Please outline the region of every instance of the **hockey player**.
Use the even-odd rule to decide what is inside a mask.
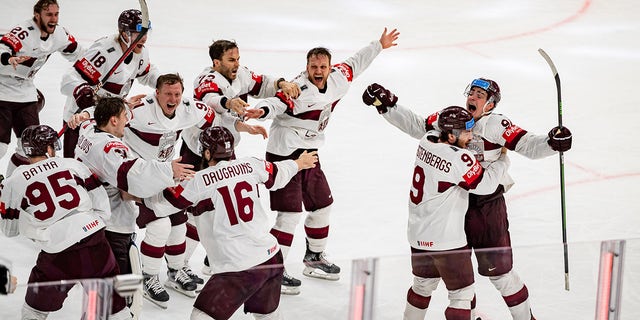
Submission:
[[[76,160],[54,157],[59,147],[57,132],[45,124],[27,127],[20,138],[25,155],[29,158],[30,164],[21,166],[0,186],[0,226],[4,234],[10,237],[22,234],[35,242],[41,250],[27,282],[31,283],[77,279],[113,277],[119,273],[118,266],[104,233],[105,224],[104,220],[109,218],[110,210],[107,195],[104,189],[87,168]],[[71,286],[28,287],[22,312],[22,319],[46,319],[49,312],[60,310]],[[112,315],[109,319],[130,319],[130,313],[123,298],[114,293],[112,301]]]
[[[95,96],[115,96],[124,98],[128,95],[134,80],[138,80],[141,84],[154,88],[160,72],[154,65],[150,64],[148,51],[145,45],[147,38],[146,34],[138,43],[133,51],[115,70],[105,83],[101,83],[103,78],[122,56],[132,42],[138,35],[142,28],[142,20],[141,11],[134,9],[122,11],[118,19],[118,34],[101,38],[94,42],[68,72],[63,77],[61,85],[61,93],[68,97],[64,107],[63,119],[66,125],[71,121],[73,116],[83,110],[95,105]],[[70,124],[68,129],[64,133],[64,157],[73,157],[79,133],[78,129]]]
[[[262,206],[258,185],[263,184],[271,190],[283,187],[298,171],[314,167],[317,160],[316,152],[304,152],[296,159],[273,163],[255,158],[248,157],[232,160],[234,140],[233,136],[225,127],[209,127],[201,135],[202,155],[207,167],[196,173],[195,178],[144,201],[157,212],[173,212],[191,206],[196,208],[195,217],[201,240],[209,256],[213,274],[194,303],[191,319],[229,319],[238,308],[244,304],[244,313],[252,313],[256,319],[283,319],[278,310],[283,269],[283,259],[276,239],[267,231],[271,221]]]
[[[388,33],[386,27],[379,40],[372,42],[342,63],[331,66],[331,54],[327,48],[313,48],[307,54],[306,70],[293,80],[301,89],[301,95],[295,99],[289,99],[279,92],[275,98],[268,98],[259,102],[254,109],[247,110],[247,117],[252,118],[273,119],[267,148],[266,159],[272,161],[297,158],[304,150],[316,150],[324,144],[324,132],[334,109],[339,100],[345,96],[353,79],[361,74],[381,51],[396,45],[399,32],[395,29]],[[271,209],[278,212],[277,219],[271,233],[279,240],[285,259],[293,241],[295,229],[300,219],[303,208],[308,212],[305,222],[307,248],[304,260],[305,267],[303,275],[331,280],[339,280],[340,268],[326,259],[324,254],[329,234],[329,217],[333,198],[328,183],[319,163],[315,168],[298,173],[287,186],[279,190],[270,192]],[[301,281],[285,274],[283,285],[283,293],[298,294]]]
[[[10,141],[12,128],[18,139],[16,152],[11,159],[7,174],[8,176],[16,165],[24,164],[28,162],[21,149],[20,135],[27,126],[40,124],[39,112],[44,106],[44,97],[40,91],[36,89],[34,82],[35,75],[46,62],[52,53],[60,52],[63,57],[71,62],[75,60],[82,50],[72,35],[64,28],[58,25],[59,6],[56,0],[39,0],[34,6],[33,17],[14,27],[0,39],[0,159],[6,154]]]
[[[80,135],[75,152],[76,157],[85,165],[104,183],[109,198],[112,215],[110,219],[106,221],[106,234],[122,274],[137,272],[141,272],[141,267],[135,263],[139,261],[136,247],[132,248],[135,238],[136,218],[138,210],[133,201],[128,200],[129,194],[136,197],[147,197],[159,192],[166,187],[175,186],[174,180],[189,178],[193,173],[191,165],[179,163],[180,158],[169,162],[160,162],[156,160],[147,160],[133,157],[129,149],[120,139],[124,136],[125,126],[129,122],[130,112],[122,98],[114,97],[105,97],[98,100],[94,113],[94,121],[89,121],[83,124],[80,129]],[[134,254],[129,256],[132,249]]]
[[[169,161],[174,158],[176,142],[183,130],[193,126],[203,129],[213,125],[221,125],[231,117],[217,117],[213,110],[201,102],[182,97],[184,88],[182,78],[176,74],[165,74],[158,77],[156,93],[145,97],[142,105],[132,110],[133,116],[125,130],[124,142],[136,156],[149,160]],[[146,233],[141,245],[141,253],[143,264],[143,272],[146,278],[145,285],[147,297],[164,308],[169,297],[166,291],[153,295],[148,289],[155,286],[162,263],[162,257],[166,258],[169,269],[169,277],[168,286],[188,296],[195,296],[197,276],[184,264],[186,223],[187,217],[184,212],[174,214],[168,217],[159,218],[148,208],[140,206],[136,223],[141,228],[146,227]],[[243,130],[241,122],[231,119],[236,125],[236,130]]]
[[[194,98],[206,104],[215,110],[219,115],[243,116],[248,105],[248,97],[259,98],[273,97],[279,88],[288,97],[297,97],[299,93],[299,87],[295,84],[286,81],[282,78],[277,79],[271,76],[257,74],[245,67],[240,65],[240,55],[238,46],[234,41],[224,40],[216,40],[209,47],[209,55],[211,59],[212,65],[205,68],[198,76],[194,82]],[[201,164],[202,160],[199,154],[199,145],[198,140],[201,130],[193,127],[182,132],[183,143],[181,147],[181,155],[184,161],[197,167]],[[197,232],[191,223],[187,223],[187,247],[185,257],[186,265],[197,245],[198,237]],[[227,127],[234,136],[235,145],[237,146],[241,138],[235,127]],[[249,126],[250,129],[256,130],[266,138],[267,134],[265,129],[261,126]],[[210,276],[210,272],[207,259],[202,272]],[[192,220],[191,214],[189,220]]]
[[[503,194],[515,183],[507,173],[491,195],[471,195],[465,223],[465,230],[469,246],[475,250],[479,274],[488,277],[501,294],[514,320],[526,320],[535,319],[532,315],[527,287],[513,269],[512,253],[505,200]],[[536,135],[514,124],[504,115],[493,112],[501,97],[500,88],[495,81],[484,78],[473,79],[465,91],[467,109],[474,117],[476,124],[473,129],[474,136],[468,147],[484,167],[499,158],[503,147],[532,159],[537,159],[550,156],[560,152],[568,151],[571,147],[572,137],[570,130],[565,127],[553,127],[547,135]],[[380,102],[376,107],[386,120],[406,133],[417,138],[433,128],[438,129],[438,112],[425,118],[416,114],[396,103],[398,99],[391,92],[378,84],[371,84],[363,94],[363,100],[365,95],[377,98]]]

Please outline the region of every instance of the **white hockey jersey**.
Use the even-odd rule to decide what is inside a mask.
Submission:
[[[165,188],[174,186],[172,167],[170,162],[160,162],[156,160],[146,160],[138,158],[134,158],[128,147],[118,138],[97,128],[93,121],[86,121],[80,128],[80,134],[74,155],[95,175],[104,183],[109,198],[112,215],[107,222],[107,230],[119,233],[134,233],[136,226],[135,222],[138,210],[133,201],[124,201],[120,195],[120,189],[140,198],[148,197],[161,191]]]
[[[31,58],[19,64],[15,70],[11,64],[6,65],[0,64],[0,101],[29,102],[37,101],[37,94],[33,79],[38,71],[46,62],[51,54],[55,52],[60,52],[64,58],[71,62],[75,60],[81,54],[82,49],[71,34],[64,28],[60,26],[56,27],[54,33],[49,35],[45,41],[41,39],[41,31],[33,20],[29,19],[10,30],[0,40],[0,55],[6,52],[13,56],[30,56]]]
[[[62,78],[61,93],[68,97],[64,107],[63,119],[67,121],[78,109],[73,94],[75,88],[85,82],[95,88],[99,85],[103,78],[121,57],[124,52],[118,41],[118,34],[101,38],[94,42]],[[145,46],[140,54],[132,52],[129,57],[124,60],[96,93],[99,96],[116,96],[125,98],[128,94],[135,78],[142,84],[154,88],[160,73],[155,65],[150,64],[148,52]]]
[[[33,164],[18,167],[10,177],[3,181],[0,190],[0,198],[1,230],[9,237],[21,234],[32,240],[46,253],[57,253],[105,227],[104,220],[109,218],[110,212],[108,199],[105,191],[101,184],[84,165],[74,159],[53,157]]]
[[[547,143],[548,137],[544,135],[536,135],[525,130],[514,124],[505,116],[494,112],[484,116],[476,121],[472,130],[474,137],[468,148],[481,163],[485,167],[499,157],[503,146],[524,156],[533,159],[548,157],[556,153]],[[426,118],[415,113],[402,105],[391,108],[383,116],[387,121],[412,137],[419,139],[431,129],[438,130],[438,121],[439,111],[430,115]],[[505,174],[501,183],[507,191],[514,183],[510,175]]]
[[[203,103],[185,97],[176,109],[174,118],[165,117],[157,101],[154,93],[145,97],[142,105],[132,110],[132,118],[125,130],[124,142],[128,145],[135,154],[134,156],[149,160],[154,159],[161,161],[169,161],[173,159],[175,152],[175,145],[182,131],[193,126],[203,129],[213,125],[219,125],[220,120],[216,120],[215,112]]]
[[[267,152],[284,156],[290,155],[297,149],[319,149],[324,143],[324,131],[328,124],[334,108],[341,98],[345,96],[353,79],[361,74],[381,51],[382,47],[379,41],[374,41],[343,62],[333,66],[328,78],[325,92],[321,92],[313,83],[308,80],[308,74],[305,70],[292,81],[300,86],[301,94],[297,99],[286,99],[282,93],[278,92],[275,97],[265,99],[256,104],[256,108],[265,108],[269,109],[264,119],[273,119],[270,130],[270,136],[267,146]]]
[[[235,127],[235,122],[239,119],[221,105],[223,102],[238,97],[247,102],[248,96],[255,98],[263,98],[275,96],[276,90],[276,78],[270,76],[257,74],[243,66],[238,69],[236,78],[231,82],[221,74],[210,67],[205,68],[197,77],[194,81],[194,99],[204,102],[205,104],[214,109],[216,113],[220,114],[222,119],[221,126],[230,130],[234,137],[234,145],[236,146],[240,143],[241,136]],[[200,154],[200,146],[198,138],[202,130],[193,127],[185,130],[182,134],[182,138],[189,149],[196,154]]]
[[[215,165],[199,171],[192,180],[182,182],[179,186],[164,191],[164,193],[144,200],[145,205],[149,207],[158,215],[168,215],[190,206],[195,206],[194,214],[201,242],[206,250],[213,273],[234,272],[245,270],[262,263],[275,255],[279,249],[277,241],[269,232],[273,224],[261,204],[259,184],[264,184],[270,191],[284,187],[298,171],[296,163],[292,160],[273,163],[258,159],[247,157],[230,161],[222,161]]]
[[[469,192],[477,194],[490,194],[494,192],[503,176],[507,171],[509,165],[508,158],[504,156],[483,168],[470,151],[449,144],[430,142],[425,136],[421,139],[418,147],[409,198],[408,239],[411,247],[422,250],[437,251],[448,250],[462,247],[467,244],[464,228],[465,216],[468,207],[469,197]]]

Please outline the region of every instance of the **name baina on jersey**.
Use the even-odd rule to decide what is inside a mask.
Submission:
[[[327,80],[326,89],[321,92],[309,79],[306,71],[297,76],[293,81],[301,88],[301,95],[295,99],[286,99],[282,92],[278,92],[275,97],[265,99],[256,104],[256,108],[264,108],[268,109],[264,119],[273,119],[270,130],[270,137],[267,144],[267,152],[287,157],[297,149],[317,149],[324,144],[324,131],[328,124],[333,111],[340,99],[345,96],[353,79],[361,74],[381,51],[382,47],[379,41],[374,41],[343,62],[333,66]]]
[[[11,56],[27,56],[31,58],[19,64],[15,70],[11,64],[0,64],[0,101],[29,102],[37,101],[37,94],[33,79],[38,71],[46,62],[52,53],[60,52],[65,59],[71,62],[76,59],[82,50],[74,38],[67,30],[60,26],[56,27],[55,31],[45,39],[41,39],[41,31],[34,20],[30,19],[18,25],[2,36],[0,40],[0,55],[7,53]]]
[[[202,130],[213,125],[216,118],[214,110],[203,103],[189,99],[183,99],[181,104],[177,107],[173,118],[166,117],[158,103],[154,94],[144,97],[142,105],[132,110],[132,118],[125,129],[125,135],[123,140],[131,149],[136,157],[140,157],[144,159],[156,159],[160,161],[171,161],[175,153],[175,145],[183,130],[194,126]]]
[[[80,128],[80,135],[75,150],[75,154],[78,160],[88,167],[91,172],[104,183],[110,201],[111,215],[110,219],[106,221],[108,231],[120,233],[135,233],[135,222],[138,210],[133,201],[124,201],[120,194],[120,190],[124,191],[141,198],[148,197],[161,191],[165,188],[175,185],[173,178],[173,172],[170,162],[160,162],[156,160],[146,160],[134,157],[128,147],[118,138],[111,134],[98,129],[93,121],[86,121]]]
[[[61,85],[61,93],[68,97],[64,109],[63,120],[68,120],[78,109],[73,94],[76,87],[85,83],[95,88],[100,87],[96,94],[100,96],[114,96],[125,98],[128,94],[135,79],[144,85],[154,88],[160,71],[149,62],[148,50],[144,46],[140,54],[133,52],[118,66],[105,83],[100,83],[103,78],[122,56],[124,52],[118,40],[118,35],[101,38],[94,42],[63,77]]]
[[[509,161],[501,159],[492,163],[485,168],[478,162],[470,151],[449,144],[430,142],[425,135],[420,141],[416,156],[409,201],[408,238],[411,247],[422,250],[437,251],[454,249],[462,247],[467,244],[464,228],[464,219],[468,206],[469,192],[476,194],[491,194],[497,187],[508,168]]]
[[[46,253],[58,253],[105,227],[105,221],[110,215],[109,204],[106,193],[101,184],[84,165],[74,159],[53,157],[33,164],[20,166],[2,184],[0,190],[0,213],[2,217],[0,221],[2,231],[10,237],[20,234],[32,240]]]
[[[274,163],[254,158],[246,157],[230,161],[223,161],[197,172],[193,179],[182,182],[179,186],[165,190],[163,193],[151,198],[144,199],[144,203],[158,215],[166,216],[188,207],[192,206],[201,242],[206,250],[213,273],[233,272],[245,270],[262,263],[274,256],[279,249],[276,239],[268,232],[273,224],[261,204],[259,185],[264,184],[270,191],[284,187],[297,172],[297,165],[292,159]]]

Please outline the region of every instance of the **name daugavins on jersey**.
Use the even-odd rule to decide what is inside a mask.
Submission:
[[[226,166],[217,170],[206,173],[202,177],[205,186],[215,183],[222,180],[232,178],[241,175],[249,174],[253,172],[252,166],[248,163],[241,163],[230,166]]]
[[[419,146],[417,152],[416,157],[422,161],[426,164],[444,172],[449,173],[452,163],[426,150],[421,146]]]

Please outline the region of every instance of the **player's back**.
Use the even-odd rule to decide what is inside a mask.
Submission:
[[[20,233],[42,245],[42,249],[48,252],[57,252],[93,233],[104,227],[104,222],[94,209],[93,201],[86,189],[97,187],[85,185],[92,179],[87,180],[91,175],[87,168],[77,161],[73,159],[53,157],[33,164],[18,167],[11,176],[4,183],[2,199],[6,207],[20,210]]]
[[[221,161],[217,165],[199,171],[196,175],[190,191],[203,190],[198,198],[205,200],[198,203],[202,206],[209,202],[210,210],[196,215],[196,222],[201,235],[201,240],[208,252],[212,251],[215,256],[210,258],[214,272],[222,272],[243,270],[263,262],[274,255],[277,251],[277,243],[275,239],[269,232],[271,222],[261,204],[259,185],[265,182],[272,177],[268,171],[274,165],[255,158],[242,158],[231,161]]]

